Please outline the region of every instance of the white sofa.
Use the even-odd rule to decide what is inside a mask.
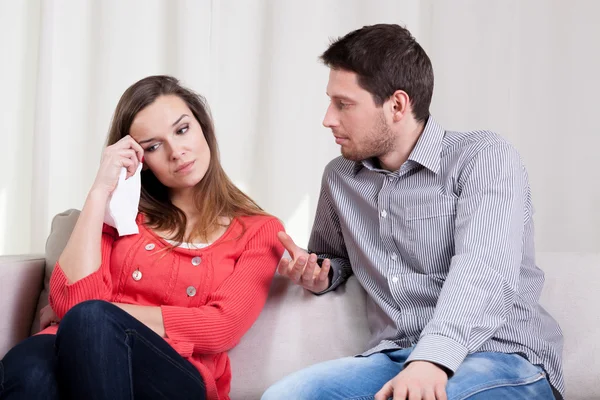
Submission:
[[[367,334],[365,294],[355,278],[351,278],[346,284],[335,292],[316,297],[281,277],[276,276],[266,305],[258,320],[244,337],[239,345],[230,352],[233,377],[231,399],[236,400],[257,400],[268,386],[289,373],[318,362],[359,353],[365,349]],[[546,283],[541,303],[560,323],[565,335],[564,364],[567,388],[566,400],[600,399],[600,345],[596,341],[600,327],[600,313],[593,304],[600,282],[600,254],[558,253],[538,253],[537,262],[546,273]],[[38,324],[37,317],[39,309],[47,303],[47,285],[49,272],[65,244],[78,214],[74,209],[55,216],[46,247],[46,254],[38,256],[0,256],[0,301],[2,313],[0,328],[0,358],[15,344],[37,330]]]

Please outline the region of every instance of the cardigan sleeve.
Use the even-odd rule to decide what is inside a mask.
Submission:
[[[62,319],[69,309],[81,302],[89,300],[109,300],[112,292],[112,282],[110,274],[110,261],[114,241],[117,236],[116,230],[104,223],[101,242],[101,264],[98,270],[83,278],[73,283],[69,283],[67,278],[58,262],[56,264],[50,279],[50,284],[49,301],[52,308],[58,317]]]
[[[192,308],[162,305],[161,309],[167,338],[171,341],[188,343],[195,353],[208,354],[220,353],[233,348],[258,317],[266,301],[277,266],[284,250],[276,235],[284,228],[277,219],[273,218],[264,223],[250,238],[235,265],[234,271],[219,287],[216,291],[209,295],[207,303],[200,307]]]

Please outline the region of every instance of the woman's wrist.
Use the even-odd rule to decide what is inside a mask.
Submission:
[[[93,186],[90,190],[87,197],[86,202],[103,203],[105,204],[109,199],[110,197],[110,193],[108,189],[97,186]]]

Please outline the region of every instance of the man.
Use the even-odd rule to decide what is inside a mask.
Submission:
[[[560,399],[563,388],[561,360],[562,334],[556,322],[537,304],[544,278],[534,259],[532,204],[526,172],[517,151],[500,136],[488,131],[456,132],[446,131],[428,114],[433,90],[433,70],[427,54],[406,29],[396,25],[375,25],[356,30],[332,43],[320,58],[330,69],[327,93],[331,100],[323,124],[331,129],[343,155],[326,166],[308,253],[294,244],[290,237],[280,232],[280,239],[293,257],[280,263],[279,272],[318,295],[337,289],[353,272],[368,294],[368,318],[372,334],[371,348],[359,356],[325,362],[300,371],[275,384],[263,395],[263,400],[298,399],[438,399]]]

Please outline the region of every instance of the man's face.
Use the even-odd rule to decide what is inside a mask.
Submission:
[[[354,161],[360,161],[374,157],[379,157],[386,154],[392,150],[394,142],[393,134],[389,127],[383,108],[376,105],[371,94],[358,85],[356,73],[338,69],[331,69],[327,89],[327,93],[331,101],[322,124],[332,130],[337,144],[341,145],[341,151],[344,158]]]

